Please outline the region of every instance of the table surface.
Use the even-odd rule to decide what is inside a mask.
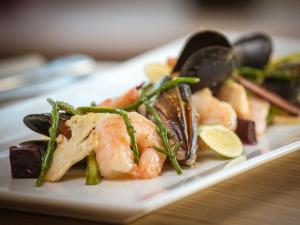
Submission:
[[[265,225],[270,224],[274,225],[278,224],[293,225],[300,224],[300,150],[270,162],[204,190],[196,193],[184,199],[151,213],[131,223],[131,225],[152,224],[170,224],[175,225],[180,224],[226,224],[231,225],[238,224]],[[88,225],[105,224],[100,223],[73,219],[19,212],[7,210],[0,210],[1,224],[10,225],[14,224],[31,225],[45,225],[49,224],[64,225],[68,224],[77,225]]]

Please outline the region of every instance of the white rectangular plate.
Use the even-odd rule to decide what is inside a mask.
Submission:
[[[260,140],[257,146],[245,146],[245,155],[234,160],[223,160],[209,152],[202,152],[197,163],[194,168],[185,168],[183,175],[179,176],[170,168],[164,168],[161,176],[152,180],[117,181],[103,180],[99,186],[85,186],[84,171],[72,170],[59,183],[46,183],[40,188],[35,187],[35,179],[11,179],[7,147],[23,140],[40,137],[27,129],[22,123],[22,118],[29,113],[47,112],[51,110],[45,100],[49,96],[55,99],[63,100],[75,105],[87,105],[94,100],[99,101],[119,94],[131,87],[140,83],[145,80],[143,69],[146,64],[154,62],[164,62],[167,56],[177,56],[184,42],[182,39],[128,61],[112,69],[101,73],[79,84],[73,85],[61,91],[32,99],[0,110],[1,125],[0,130],[0,155],[0,207],[41,213],[88,219],[91,220],[117,222],[127,222],[151,211],[159,208],[198,191],[271,160],[300,149],[300,125],[274,126],[269,128],[266,135]],[[300,41],[288,39],[274,39],[276,55],[286,54],[300,49]],[[238,34],[230,33],[229,37],[234,38]]]

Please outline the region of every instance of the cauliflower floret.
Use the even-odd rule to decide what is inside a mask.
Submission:
[[[45,180],[54,182],[60,180],[63,175],[67,172],[70,167],[87,156],[87,155],[97,147],[98,143],[98,139],[97,135],[95,131],[96,124],[100,118],[100,114],[94,113],[89,113],[85,115],[78,115],[71,117],[71,119],[66,122],[66,126],[68,126],[71,130],[72,135],[70,139],[67,138],[61,134],[56,138],[57,146],[55,151],[54,151],[52,163],[50,167],[45,176]]]

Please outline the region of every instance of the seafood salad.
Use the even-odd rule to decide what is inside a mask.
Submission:
[[[166,163],[170,163],[178,175],[183,174],[185,168],[195,165],[200,151],[212,150],[226,158],[234,158],[243,154],[243,144],[255,145],[269,125],[275,123],[300,123],[300,51],[277,59],[272,59],[272,41],[268,35],[261,33],[246,35],[233,42],[229,41],[223,34],[215,31],[200,31],[188,39],[179,56],[167,59],[165,63],[153,63],[145,66],[145,72],[149,80],[131,89],[119,96],[114,96],[101,102],[85,106],[75,107],[65,102],[47,99],[52,108],[51,113],[38,113],[25,116],[23,121],[28,128],[43,135],[43,139],[25,141],[15,146],[10,147],[10,159],[12,178],[36,178],[36,185],[40,186],[45,182],[59,182],[71,168],[76,167],[86,169],[86,185],[96,185],[103,179],[148,179],[160,176]]]

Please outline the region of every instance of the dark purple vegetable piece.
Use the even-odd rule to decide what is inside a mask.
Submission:
[[[19,146],[24,147],[28,147],[32,148],[39,149],[41,157],[42,156],[43,156],[47,149],[48,141],[49,140],[29,140],[31,141],[26,141],[19,144]],[[80,161],[74,164],[72,167],[86,167],[87,162],[86,158],[85,158]]]
[[[239,137],[243,143],[253,145],[257,143],[257,141],[255,129],[255,123],[254,121],[238,118],[237,123],[237,128],[235,132]]]
[[[49,113],[45,113],[43,114],[31,114],[24,117],[23,120],[24,124],[31,129],[36,132],[44,135],[49,136],[49,129],[51,125],[51,114]],[[71,133],[69,129],[65,124],[65,122],[71,118],[71,115],[64,113],[60,113],[60,117],[58,129],[59,133],[60,133],[69,138],[71,137]]]
[[[9,148],[10,156],[11,171],[13,179],[14,178],[36,178],[38,175],[40,171],[41,159],[42,154],[45,150],[34,144],[24,144],[23,142],[23,145],[17,146],[13,146]]]
[[[241,67],[252,67],[260,69],[264,68],[265,66],[268,62],[272,53],[272,43],[271,39],[268,35],[261,33],[254,33],[247,35],[243,36],[236,41],[234,43],[234,49],[238,59],[238,66]]]
[[[12,146],[9,148],[10,156],[11,173],[13,178],[37,178],[39,174],[41,165],[41,157],[43,156],[47,149],[48,140],[31,140],[33,141],[28,141],[20,143],[19,146]],[[87,163],[86,158],[73,165],[73,167],[80,167],[85,168]]]

